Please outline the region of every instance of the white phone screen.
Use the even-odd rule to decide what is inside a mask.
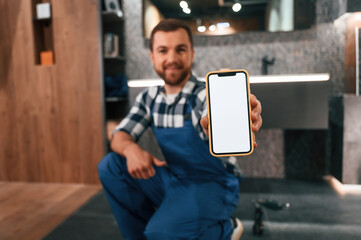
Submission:
[[[230,154],[228,155],[245,154],[249,153],[253,150],[251,137],[249,102],[248,80],[246,72],[231,72],[229,73],[215,73],[208,75],[207,83],[208,85],[209,103],[210,136],[211,140],[211,150],[215,155]]]

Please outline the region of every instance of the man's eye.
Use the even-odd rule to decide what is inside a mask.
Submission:
[[[177,50],[180,52],[185,52],[187,50],[183,48],[182,48]]]
[[[166,50],[164,49],[160,50],[159,49],[159,53],[166,53]]]

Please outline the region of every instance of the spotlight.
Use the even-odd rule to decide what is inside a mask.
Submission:
[[[200,32],[202,32],[202,33],[206,31],[206,27],[203,25],[199,26],[198,26],[197,30]]]
[[[228,22],[220,22],[216,24],[217,26],[217,28],[222,29],[220,30],[230,27],[230,23]]]
[[[239,12],[241,10],[242,6],[240,3],[236,3],[232,6],[232,10],[235,12]]]
[[[186,9],[184,8],[188,8],[188,3],[185,1],[181,1],[179,4],[181,8]]]
[[[216,27],[213,23],[210,27],[209,25],[209,31],[211,31],[212,32],[216,30]]]
[[[184,8],[182,9],[184,13],[188,14],[192,13],[191,12],[190,8]]]

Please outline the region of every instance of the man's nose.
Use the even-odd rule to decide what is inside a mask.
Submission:
[[[167,61],[168,63],[177,62],[179,58],[179,56],[176,51],[170,51],[168,52]]]

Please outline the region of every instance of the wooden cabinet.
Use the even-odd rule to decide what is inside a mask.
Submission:
[[[101,51],[99,41],[99,9],[97,1],[81,0],[50,0],[52,13],[53,48],[56,60],[53,65],[47,66],[39,65],[35,58],[36,35],[33,25],[32,1],[24,0],[0,0],[0,181],[55,182],[98,183],[97,166],[104,154],[104,131],[102,102],[100,56]]]

